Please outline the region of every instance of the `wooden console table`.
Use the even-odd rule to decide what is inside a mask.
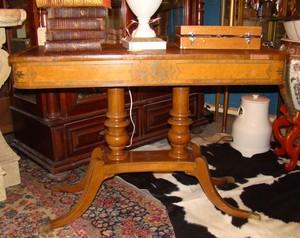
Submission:
[[[211,178],[205,157],[201,156],[199,147],[190,143],[190,134],[189,127],[192,122],[189,118],[189,87],[198,85],[278,85],[282,84],[285,61],[285,54],[270,49],[260,50],[183,50],[170,46],[164,51],[128,52],[124,49],[115,47],[105,47],[100,53],[70,54],[45,54],[42,48],[34,48],[22,53],[10,57],[15,80],[14,87],[22,89],[76,88],[97,87],[106,87],[108,92],[107,120],[104,122],[107,129],[105,138],[109,148],[95,148],[92,154],[90,164],[86,175],[78,184],[60,186],[57,190],[67,192],[74,192],[83,191],[80,199],[70,212],[50,222],[43,230],[53,229],[70,223],[83,214],[90,205],[103,181],[120,173],[139,172],[165,172],[182,171],[197,178],[205,193],[211,202],[222,211],[230,215],[243,218],[259,218],[258,214],[236,208],[225,202],[218,193],[214,186],[216,184],[233,181],[231,177],[219,178]],[[124,87],[137,86],[143,87],[152,86],[173,86],[173,104],[168,121],[171,127],[167,135],[172,149],[164,151],[126,151],[125,147],[128,143],[129,138],[126,129],[128,124],[124,107]]]

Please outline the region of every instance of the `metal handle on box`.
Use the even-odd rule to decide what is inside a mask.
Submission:
[[[195,34],[193,32],[189,32],[188,36],[189,34],[189,38],[190,42],[192,45],[195,41]]]

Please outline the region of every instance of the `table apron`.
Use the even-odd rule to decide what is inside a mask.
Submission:
[[[19,62],[13,64],[14,84],[15,88],[28,88],[32,89],[49,88],[66,88],[101,87],[154,86],[181,86],[204,85],[277,85],[282,83],[284,68],[284,64],[282,60],[223,60],[163,60],[127,60],[87,61],[31,62]]]

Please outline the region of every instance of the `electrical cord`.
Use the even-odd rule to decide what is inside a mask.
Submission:
[[[136,128],[135,124],[133,120],[132,112],[133,108],[133,99],[132,94],[130,88],[128,88],[128,91],[130,99],[130,104],[129,115],[131,123],[133,126],[132,133],[130,139],[130,143],[126,146],[125,147],[127,148],[131,147],[133,143],[133,139],[135,132]]]

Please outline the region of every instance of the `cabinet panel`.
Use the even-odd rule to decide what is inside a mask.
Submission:
[[[51,128],[46,125],[41,119],[35,116],[23,111],[15,109],[16,110],[12,110],[13,114],[14,129],[17,136],[19,142],[25,142],[26,146],[30,148],[38,154],[42,154],[45,158],[51,158],[55,159],[53,151],[53,144]]]
[[[171,97],[168,97],[167,99],[145,105],[143,108],[144,122],[143,134],[149,133],[153,134],[157,133],[161,133],[161,131],[167,131],[169,127],[168,120],[170,116],[170,111],[172,107],[172,101]],[[201,104],[201,100],[199,104],[198,94],[193,92],[190,96],[189,108],[190,112],[190,118],[197,123],[198,113],[202,112],[202,109],[199,110]]]
[[[166,131],[168,127],[168,125],[167,121],[169,117],[169,110],[167,109],[171,109],[171,107],[172,103],[170,98],[165,100],[153,103],[148,104],[143,107],[144,123],[143,133],[149,133],[153,134],[157,133],[161,133],[162,130]]]
[[[106,89],[98,89],[94,88],[96,89],[81,90],[73,91],[65,94],[61,100],[64,100],[65,106],[65,113],[69,116],[74,116],[86,113],[90,113],[93,112],[106,110],[107,101],[106,98]],[[61,95],[62,97],[62,92]]]
[[[106,117],[103,115],[97,117],[91,118],[84,120],[77,121],[74,123],[70,123],[65,125],[66,136],[66,140],[68,144],[67,149],[67,156],[72,156],[84,153],[90,152],[94,148],[99,145],[104,143],[104,135],[103,131],[105,130],[104,126],[104,122]]]

